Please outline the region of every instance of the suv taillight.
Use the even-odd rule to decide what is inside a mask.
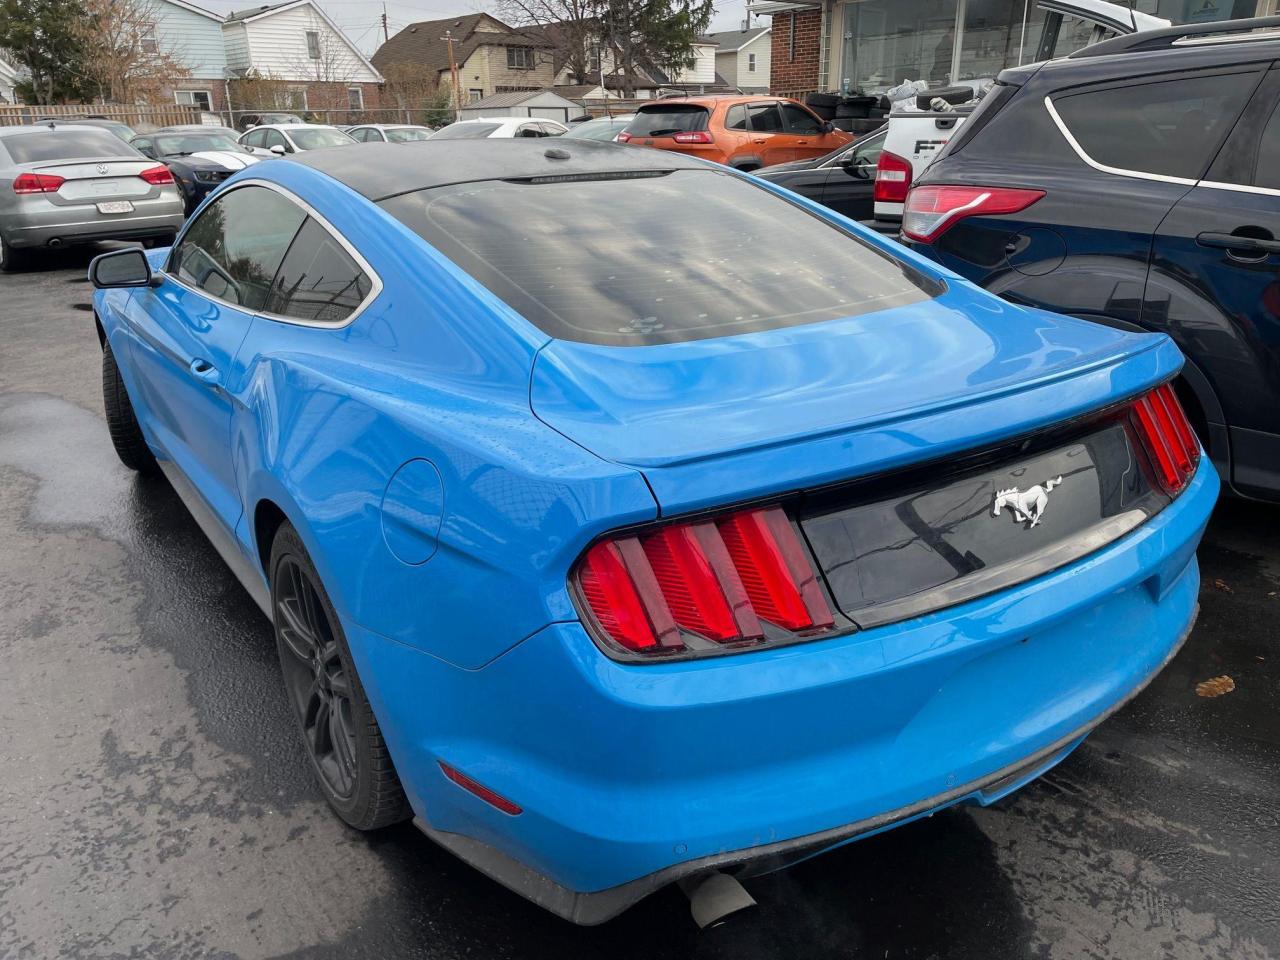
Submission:
[[[706,131],[691,131],[677,133],[673,135],[673,140],[678,143],[687,144],[710,144],[714,142],[713,138],[710,132]]]
[[[632,139],[632,135],[625,131],[618,133],[616,138],[616,142],[623,143],[627,143]]]
[[[595,543],[585,554],[573,574],[588,620],[603,641],[626,656],[657,657],[714,653],[725,645],[752,645],[792,634],[808,637],[831,630],[836,622],[807,552],[784,509],[774,505],[629,533]]]
[[[1164,491],[1172,496],[1182,491],[1196,471],[1200,458],[1200,445],[1175,393],[1170,384],[1164,384],[1140,398],[1133,406],[1133,413],[1138,432],[1155,468],[1157,478]]]
[[[885,202],[900,203],[905,202],[912,181],[912,167],[910,161],[888,151],[882,151],[878,160],[873,190],[873,198],[875,202]]]
[[[902,232],[909,239],[921,242],[933,242],[958,221],[967,217],[1016,213],[1029,207],[1046,194],[1041,190],[973,186],[930,185],[913,188],[907,197],[903,215]]]
[[[20,173],[12,182],[13,192],[17,194],[26,194],[49,193],[57,192],[65,181],[63,177],[50,174]]]

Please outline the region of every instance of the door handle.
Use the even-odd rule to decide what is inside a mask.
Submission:
[[[1271,238],[1269,232],[1258,228],[1252,228],[1254,232],[1268,235],[1264,237],[1249,236],[1235,233],[1202,232],[1196,238],[1198,244],[1202,246],[1225,249],[1232,255],[1241,252],[1255,255],[1252,259],[1265,259],[1269,254],[1280,253],[1280,240]]]
[[[757,138],[752,141],[757,144],[763,144],[767,142],[767,138]]]
[[[220,377],[218,369],[202,357],[191,360],[189,367],[191,374],[201,381],[212,386],[220,386]]]

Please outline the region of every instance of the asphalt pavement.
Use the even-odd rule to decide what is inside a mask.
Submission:
[[[1052,772],[996,808],[951,810],[747,884],[760,909],[711,933],[697,933],[681,893],[666,889],[604,927],[578,929],[534,907],[457,861],[407,825],[367,836],[351,832],[329,813],[311,779],[280,685],[271,630],[164,481],[135,479],[114,457],[102,417],[100,358],[84,274],[90,251],[72,249],[25,274],[0,276],[0,958],[572,958],[979,958],[1233,958],[1280,956],[1280,509],[1241,502],[1221,503],[1200,552],[1204,582],[1199,623],[1181,653],[1144,693]],[[1231,676],[1236,689],[1215,699],[1196,695],[1197,682]]]

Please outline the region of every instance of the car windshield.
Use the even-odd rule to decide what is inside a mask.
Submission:
[[[387,198],[380,205],[534,324],[553,337],[610,345],[647,345],[746,333],[821,321],[914,303],[939,293],[941,285],[849,233],[746,180],[713,170],[611,174],[595,180],[547,178],[475,182],[434,188]],[[757,254],[766,247],[779,255],[763,260]]]
[[[334,128],[314,127],[288,130],[288,135],[299,148],[306,150],[348,144],[355,142],[352,138]]]
[[[446,126],[433,135],[433,139],[449,140],[454,139],[476,139],[485,138],[498,129],[500,125],[496,123],[484,123],[469,121],[463,121]]]
[[[387,138],[393,142],[411,142],[431,139],[432,133],[429,129],[416,127],[392,128],[385,131]]]
[[[1,141],[14,162],[19,164],[55,160],[106,157],[138,157],[137,152],[128,144],[104,129],[84,126],[73,129],[63,127],[56,130],[28,133],[5,137]]]
[[[702,130],[706,128],[709,114],[706,108],[687,104],[666,104],[651,109],[642,108],[625,130],[633,137],[647,137],[668,136],[676,133]]]
[[[201,151],[229,151],[238,153],[245,152],[245,148],[231,138],[221,134],[186,133],[182,134],[158,134],[153,137],[153,148],[158,155],[165,156],[185,155]]]
[[[583,139],[603,141],[612,141],[627,125],[628,121],[606,118],[598,118],[571,128],[562,136],[572,139]]]

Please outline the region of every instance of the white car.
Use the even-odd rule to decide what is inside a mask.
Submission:
[[[301,123],[297,124],[269,124],[257,126],[241,135],[238,141],[241,145],[266,149],[278,156],[319,148],[352,144],[356,142],[352,137],[333,126]]]
[[[429,139],[435,131],[431,128],[422,125],[402,124],[363,124],[345,127],[343,131],[359,142],[393,142],[397,143],[414,142]]]
[[[569,130],[566,125],[554,120],[528,117],[491,117],[459,121],[442,128],[433,135],[431,139],[467,139],[533,137],[550,137],[563,135]]]

